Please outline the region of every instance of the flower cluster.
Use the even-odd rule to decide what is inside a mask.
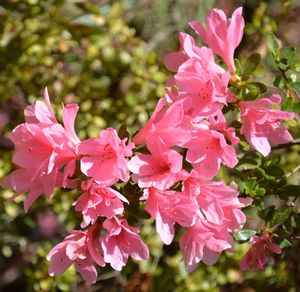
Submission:
[[[174,76],[167,81],[165,96],[158,101],[156,108],[146,125],[133,138],[133,142],[128,143],[127,138],[121,140],[116,130],[111,127],[101,131],[99,137],[80,141],[73,129],[78,106],[74,104],[63,106],[62,125],[57,121],[46,89],[44,103],[39,101],[25,109],[25,122],[14,129],[10,137],[15,146],[13,161],[17,169],[4,180],[3,185],[15,191],[14,198],[23,192],[27,194],[24,206],[26,212],[35,200],[44,193],[50,199],[55,188],[80,189],[80,195],[73,204],[75,211],[82,214],[81,230],[72,230],[68,236],[50,251],[47,258],[51,261],[49,269],[50,275],[60,275],[73,264],[86,281],[93,283],[97,278],[96,264],[100,266],[110,265],[119,272],[126,264],[130,255],[135,260],[146,260],[149,256],[148,248],[139,236],[139,229],[128,224],[124,210],[129,202],[116,186],[118,182],[128,183],[130,177],[143,191],[143,197],[137,198],[155,221],[156,229],[164,244],[171,244],[175,235],[175,223],[184,228],[184,232],[180,239],[180,248],[183,254],[189,271],[194,270],[201,261],[207,264],[214,264],[224,250],[234,250],[232,233],[241,229],[247,219],[241,209],[251,204],[251,199],[239,197],[238,189],[215,178],[222,165],[233,169],[238,162],[237,147],[243,134],[253,148],[266,156],[270,153],[270,142],[279,144],[289,142],[292,138],[280,121],[294,118],[294,114],[272,109],[271,105],[280,103],[280,96],[275,94],[257,101],[240,101],[229,89],[230,80],[235,73],[234,52],[242,40],[244,24],[242,8],[238,8],[229,20],[221,10],[214,9],[206,16],[207,28],[197,21],[191,21],[190,25],[208,47],[198,47],[191,35],[179,33],[180,50],[166,55],[165,62],[168,69],[174,72]],[[229,104],[233,104],[240,113],[241,128],[239,132],[228,125],[224,111]],[[253,238],[253,249],[260,259],[263,250],[275,248],[266,237],[263,243]],[[252,257],[241,264],[243,268],[256,265],[252,260],[254,252],[249,252],[247,258]],[[227,66],[228,71],[216,63],[214,53],[220,56]],[[136,150],[135,145],[144,145]]]
[[[236,146],[240,141],[234,128],[227,126],[223,110],[229,103],[233,103],[240,112],[242,127],[240,131],[254,148],[266,156],[270,151],[269,141],[280,144],[290,141],[292,137],[279,121],[293,118],[294,114],[271,109],[269,105],[280,102],[280,96],[276,95],[256,101],[239,101],[228,88],[231,77],[235,72],[234,51],[241,41],[243,35],[244,21],[242,15],[242,8],[238,8],[233,14],[231,19],[227,19],[223,11],[215,9],[208,13],[206,20],[208,26],[207,30],[199,21],[191,21],[190,25],[200,37],[209,47],[198,47],[193,37],[185,33],[179,33],[180,50],[166,55],[165,62],[168,69],[175,72],[174,77],[167,81],[166,96],[159,101],[153,114],[148,122],[132,140],[137,144],[145,144],[149,154],[138,154],[129,161],[129,169],[133,173],[132,178],[144,191],[144,195],[141,199],[146,201],[146,210],[156,221],[156,229],[165,244],[171,244],[175,234],[174,224],[177,223],[186,229],[180,240],[180,247],[185,259],[189,271],[193,271],[201,260],[208,265],[215,263],[222,251],[232,249],[233,238],[230,233],[240,230],[247,219],[241,209],[251,203],[250,198],[238,198],[238,191],[233,187],[225,185],[222,181],[214,180],[222,165],[233,168],[238,164]],[[215,62],[214,53],[220,56],[228,68],[228,72]]]
[[[133,143],[126,144],[126,139],[121,140],[115,129],[109,128],[101,132],[99,137],[80,141],[75,132],[74,127],[75,118],[79,107],[74,104],[63,107],[63,125],[57,122],[46,88],[45,95],[45,103],[38,101],[32,106],[28,106],[25,110],[25,122],[14,129],[10,136],[15,146],[13,161],[17,169],[6,178],[3,183],[4,187],[12,188],[16,192],[12,199],[22,193],[28,193],[23,206],[26,212],[33,202],[44,193],[49,199],[53,194],[54,188],[59,187],[74,189],[80,188],[83,192],[74,203],[75,211],[81,212],[83,217],[82,228],[87,228],[83,231],[73,229],[67,237],[50,251],[47,258],[51,261],[49,269],[50,275],[60,275],[74,263],[76,269],[86,281],[93,283],[97,280],[97,271],[93,263],[103,266],[108,262],[114,269],[119,270],[126,265],[129,256],[137,260],[148,259],[148,249],[139,236],[139,229],[128,225],[127,221],[121,216],[124,210],[124,203],[128,203],[127,199],[111,186],[120,180],[125,182],[129,180],[128,162],[126,158],[132,156]],[[80,164],[81,176],[75,175],[76,164]]]

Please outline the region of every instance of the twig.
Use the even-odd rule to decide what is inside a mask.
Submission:
[[[295,173],[300,170],[300,163],[299,165],[295,167],[292,171],[286,174],[285,175],[286,179],[287,178],[291,176]]]
[[[291,147],[295,145],[300,145],[300,139],[296,139],[288,143],[282,144],[275,146],[272,147],[272,150],[275,150],[287,148]]]

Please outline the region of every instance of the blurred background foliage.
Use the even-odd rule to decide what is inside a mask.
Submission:
[[[289,97],[290,88],[285,80],[272,83],[278,71],[267,50],[266,37],[269,32],[274,32],[284,45],[300,48],[300,1],[284,0],[280,1],[172,0],[75,1],[71,0],[1,0],[0,5],[0,180],[11,170],[12,146],[5,134],[23,121],[23,108],[42,96],[44,87],[48,87],[51,99],[57,111],[61,110],[61,103],[77,102],[81,106],[76,122],[77,133],[81,139],[98,136],[100,130],[110,126],[119,128],[125,123],[131,135],[147,120],[157,101],[164,93],[164,83],[170,74],[164,69],[162,60],[165,54],[178,48],[178,31],[191,32],[187,24],[192,18],[203,20],[207,11],[214,7],[221,8],[229,14],[238,6],[243,5],[246,22],[245,36],[237,53],[241,60],[255,52],[260,53],[266,72],[258,79],[269,86],[269,91],[279,90],[283,96]],[[207,291],[300,291],[299,228],[293,228],[293,248],[286,249],[284,254],[269,259],[268,266],[263,272],[242,273],[237,265],[247,249],[247,244],[237,245],[235,254],[225,253],[215,266],[200,265],[194,273],[187,274],[177,243],[173,243],[169,246],[163,246],[153,227],[151,220],[141,222],[142,234],[151,251],[151,257],[148,262],[136,263],[130,262],[122,273],[101,267],[98,283],[91,287],[84,283],[71,267],[62,277],[48,277],[46,255],[50,248],[64,236],[67,230],[79,227],[80,218],[74,213],[70,212],[76,193],[58,191],[50,202],[40,198],[33,206],[28,214],[24,214],[21,197],[6,206],[3,202],[12,195],[11,191],[1,189],[0,204],[0,291]],[[299,145],[286,149],[280,149],[264,162],[261,157],[250,157],[268,168],[273,176],[282,176],[281,172],[274,174],[274,170],[279,164],[284,173],[288,173],[288,181],[299,186],[299,175],[292,170],[300,164]],[[258,206],[271,207],[268,212],[274,212],[274,206],[281,206],[276,191],[274,196],[258,189],[264,188],[268,181],[261,179],[262,185],[252,190],[253,180],[250,173],[244,173],[238,182],[244,193],[252,195]],[[259,211],[251,207],[246,214],[253,219],[248,224],[247,228],[262,228],[262,221],[258,219]],[[295,138],[300,138],[298,123],[289,126]],[[295,220],[291,228],[300,224],[299,216],[291,218],[287,216],[283,220]],[[230,175],[224,171],[221,176],[230,183]],[[299,201],[293,201],[291,206],[299,206]],[[264,72],[261,65],[258,73]]]

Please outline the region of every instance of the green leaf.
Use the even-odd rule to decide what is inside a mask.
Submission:
[[[286,58],[282,58],[280,59],[279,68],[283,70],[287,70],[289,68],[290,64],[288,59]]]
[[[281,52],[281,56],[288,60],[289,64],[293,64],[293,63],[295,59],[296,51],[294,47],[286,47],[284,48],[283,48]]]
[[[274,80],[273,83],[273,85],[280,88],[284,88],[285,86],[285,81],[283,77],[278,75],[277,75]]]
[[[267,46],[269,51],[270,51],[274,58],[280,57],[279,56],[279,48],[280,48],[278,40],[274,34],[275,33],[270,32],[267,36]]]
[[[292,84],[292,88],[296,89],[300,89],[300,82],[295,82]]]
[[[258,82],[249,82],[247,85],[247,87],[249,91],[250,94],[247,95],[248,98],[248,95],[253,96],[258,96],[258,95],[266,92],[267,90],[267,86],[265,84]]]
[[[287,97],[283,99],[281,109],[284,111],[294,112],[298,112],[300,109],[300,103],[298,101],[294,101],[294,98],[292,97]]]
[[[241,151],[246,152],[250,151],[251,147],[250,146],[246,141],[240,141],[239,147]]]
[[[274,205],[270,206],[265,209],[260,210],[258,213],[259,217],[260,217],[266,221],[270,221],[274,213],[275,209]]]
[[[280,196],[278,197],[285,198],[299,196],[300,194],[300,185],[285,185],[277,190],[277,194]]]
[[[292,244],[289,240],[285,239],[283,239],[279,244],[280,247],[282,248],[286,248],[292,246]]]
[[[271,224],[274,225],[281,224],[285,222],[285,221],[289,219],[293,211],[294,210],[290,207],[282,207],[274,211],[271,221]]]
[[[242,75],[243,71],[243,68],[239,60],[238,59],[234,59],[234,61],[236,68],[236,72],[238,75]]]
[[[245,230],[241,230],[237,232],[235,232],[234,231],[233,236],[236,241],[243,242],[247,241],[258,232],[254,230],[244,229]]]
[[[258,168],[257,164],[256,166],[255,160],[253,163],[253,160],[249,159],[247,162],[246,158],[242,163],[239,163],[239,165],[235,167],[236,170],[241,171],[250,170]]]
[[[255,189],[257,181],[256,178],[250,178],[249,180],[244,183],[244,187],[246,195],[247,194],[251,194],[254,189]]]
[[[122,139],[127,138],[128,140],[129,136],[129,132],[127,131],[127,127],[126,125],[122,125],[119,129],[118,134],[121,140]]]
[[[295,214],[293,218],[294,218],[295,223],[298,228],[300,228],[300,213],[296,213],[298,214]]]
[[[256,53],[251,55],[247,58],[246,63],[244,67],[244,75],[248,75],[252,73],[256,70],[259,65],[261,61],[261,55],[258,53]]]
[[[266,190],[264,188],[260,187],[259,186],[256,190],[256,195],[260,197],[264,196],[266,194]]]

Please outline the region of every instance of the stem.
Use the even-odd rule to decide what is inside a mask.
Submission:
[[[300,139],[297,139],[293,140],[294,141],[288,143],[282,144],[275,146],[272,147],[272,150],[275,150],[287,148],[291,147],[295,145],[300,145]]]
[[[300,163],[299,165],[295,167],[292,171],[286,174],[285,177],[287,178],[291,176],[299,170],[300,170]]]
[[[288,81],[288,77],[286,75],[286,70],[281,69],[278,65],[278,69],[283,77],[285,81]],[[295,95],[296,96],[298,100],[300,100],[300,96],[298,94],[296,90],[291,90]]]

